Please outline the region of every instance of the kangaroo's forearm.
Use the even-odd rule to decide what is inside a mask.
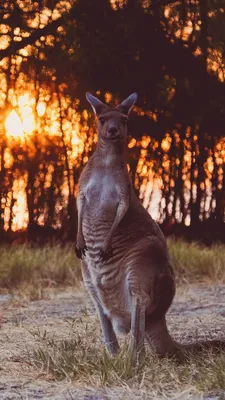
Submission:
[[[115,231],[119,224],[122,220],[126,213],[129,207],[131,199],[131,189],[130,185],[126,186],[125,187],[121,193],[121,197],[117,210],[116,216],[112,226],[109,233],[109,236],[112,238]]]
[[[129,207],[129,196],[126,196],[126,198],[120,201],[119,205],[118,206],[116,216],[114,221],[109,232],[105,241],[106,243],[110,243],[116,230],[116,229],[121,221],[125,215]]]
[[[77,203],[78,213],[78,229],[77,236],[82,235],[83,235],[82,228],[82,223],[84,212],[85,201],[85,197],[84,194],[80,193],[78,197]]]

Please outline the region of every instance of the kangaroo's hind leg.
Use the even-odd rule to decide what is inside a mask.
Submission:
[[[145,302],[141,296],[133,294],[132,299],[131,325],[131,338],[130,343],[131,349],[131,353],[134,363],[138,362],[139,358],[142,354],[144,350],[145,327],[145,318],[146,306]]]
[[[127,273],[128,284],[132,300],[131,317],[131,328],[132,346],[136,355],[136,359],[138,359],[138,355],[144,348],[144,343],[145,331],[147,330],[146,335],[152,343],[152,347],[159,348],[160,344],[165,340],[165,344],[166,350],[172,346],[172,341],[166,328],[165,315],[170,306],[175,292],[174,279],[170,264],[169,258],[167,253],[158,239],[154,237],[145,237],[132,248],[132,253],[128,254],[127,261],[128,266]],[[158,321],[154,326],[153,321]]]
[[[175,293],[175,281],[170,264],[167,265],[165,264],[164,274],[162,274],[156,278],[153,287],[153,295],[155,306],[152,311],[148,310],[146,317],[146,338],[148,343],[154,352],[160,356],[171,355],[176,354],[179,350],[177,344],[170,335],[167,327],[166,318],[166,314],[169,308],[172,303]]]
[[[147,293],[142,286],[140,277],[137,273],[136,268],[133,268],[133,265],[131,265],[127,272],[127,282],[129,290],[130,298],[131,322],[131,328],[130,345],[132,357],[134,362],[137,363],[141,355],[144,351],[145,328],[146,322],[145,323],[146,316],[146,310],[149,305],[151,301],[150,297]],[[135,266],[139,264],[135,264]]]
[[[88,268],[84,260],[82,262],[82,273],[84,284],[87,289],[90,296],[95,306],[98,315],[102,330],[104,343],[107,349],[110,354],[115,355],[119,350],[119,346],[111,321],[107,315],[106,316],[99,300],[97,292],[91,280],[90,274],[88,270]]]

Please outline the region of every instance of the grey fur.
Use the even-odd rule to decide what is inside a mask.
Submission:
[[[165,239],[157,224],[151,217],[141,204],[133,189],[127,169],[125,154],[127,145],[127,128],[123,118],[123,114],[128,114],[137,98],[136,94],[131,95],[115,109],[110,108],[88,93],[87,98],[98,115],[100,120],[99,127],[99,138],[97,148],[81,175],[79,182],[77,252],[78,256],[82,257],[82,270],[84,283],[95,305],[102,328],[104,340],[108,351],[115,354],[119,348],[115,333],[131,333],[131,351],[136,361],[139,353],[143,348],[145,336],[156,352],[163,354],[171,351],[174,344],[168,333],[165,322],[165,314],[173,299],[175,292],[175,280]],[[111,137],[109,132],[112,127],[118,132],[118,137]]]
[[[79,183],[78,206],[78,227],[76,251],[78,256],[82,259],[82,271],[84,283],[95,305],[101,325],[105,344],[110,353],[115,354],[119,348],[116,333],[126,334],[131,332],[131,352],[136,362],[144,347],[144,338],[158,355],[174,354],[182,347],[172,339],[167,328],[165,316],[171,304],[175,294],[175,279],[165,238],[158,225],[151,217],[141,204],[133,189],[127,169],[126,159],[127,135],[126,116],[136,100],[136,94],[129,96],[119,107],[109,108],[91,95],[86,96],[96,110],[99,120],[97,149],[89,160],[80,177]]]

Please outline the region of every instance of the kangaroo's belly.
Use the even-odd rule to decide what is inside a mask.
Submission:
[[[89,209],[85,214],[82,223],[82,229],[86,245],[88,250],[87,253],[88,258],[96,262],[99,257],[104,241],[109,233],[111,227],[115,218],[114,212],[111,213],[102,211],[101,213],[97,215]]]

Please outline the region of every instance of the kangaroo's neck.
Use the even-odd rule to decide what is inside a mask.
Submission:
[[[100,140],[97,145],[96,152],[95,150],[95,155],[98,159],[104,166],[113,167],[117,167],[122,164],[126,164],[126,143],[125,143],[121,141],[114,141],[116,142],[110,141]]]

